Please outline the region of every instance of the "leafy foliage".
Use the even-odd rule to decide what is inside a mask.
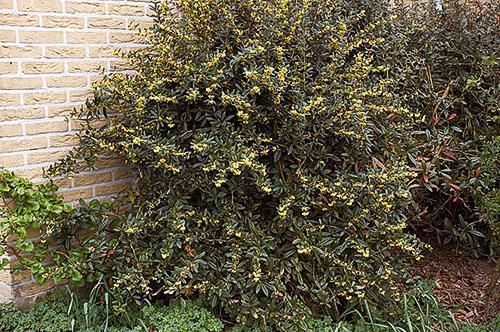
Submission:
[[[412,222],[418,229],[429,233],[440,242],[444,244],[455,241],[487,253],[493,239],[488,220],[496,219],[494,213],[489,217],[483,212],[478,220],[476,211],[481,199],[476,193],[484,194],[498,187],[498,183],[493,183],[487,169],[481,166],[481,156],[488,149],[485,143],[493,140],[498,130],[498,102],[500,98],[500,62],[498,56],[500,33],[498,22],[499,3],[495,1],[486,2],[474,0],[443,2],[443,7],[438,9],[423,2],[404,1],[391,11],[399,16],[392,26],[386,26],[386,48],[379,59],[392,68],[392,76],[395,80],[394,91],[408,108],[421,113],[422,117],[416,122],[414,131],[409,132],[408,141],[413,141],[414,147],[409,156],[410,165],[419,173],[414,192],[414,218]],[[382,6],[377,11],[386,11]],[[498,165],[497,154],[494,163]]]
[[[52,182],[36,185],[26,179],[18,177],[13,173],[7,170],[0,170],[0,198],[3,202],[0,206],[0,248],[0,254],[4,254],[6,248],[9,254],[15,255],[19,263],[29,267],[38,280],[43,280],[44,269],[43,262],[48,252],[50,236],[55,233],[58,226],[72,209],[71,205],[63,203],[62,198],[54,193],[58,188]],[[34,242],[29,239],[41,234],[40,242]],[[9,263],[8,259],[4,257],[1,268],[6,267]],[[30,234],[30,230],[39,232]],[[27,256],[24,254],[32,254]]]
[[[95,200],[88,202],[81,200],[79,205],[74,209],[70,203],[64,203],[62,197],[56,193],[58,187],[51,182],[36,184],[26,179],[18,177],[14,173],[7,170],[0,170],[0,198],[4,202],[0,207],[0,255],[5,253],[15,257],[15,270],[28,269],[39,283],[45,282],[48,278],[52,278],[57,283],[63,279],[68,279],[78,284],[82,284],[85,276],[87,281],[94,281],[98,279],[98,274],[89,275],[78,268],[82,256],[88,254],[88,247],[80,241],[80,237],[88,233],[95,233],[98,228],[104,226],[105,213],[109,210],[109,205]],[[5,268],[11,264],[9,258],[4,258],[0,268]],[[53,265],[46,265],[47,261],[52,261]]]
[[[404,233],[407,217],[402,213],[411,199],[407,184],[414,175],[406,165],[404,134],[418,115],[400,106],[391,90],[386,67],[372,64],[384,40],[378,36],[386,20],[365,22],[366,13],[355,3],[333,0],[280,0],[274,1],[184,0],[157,6],[156,24],[146,33],[148,47],[125,55],[136,74],[113,74],[105,78],[80,116],[89,122],[81,137],[80,147],[53,171],[72,174],[107,153],[115,153],[129,165],[138,179],[131,212],[106,220],[95,235],[85,239],[77,265],[82,275],[104,276],[123,299],[165,293],[172,298],[197,297],[239,322],[285,329],[305,327],[304,320],[308,315],[335,315],[365,300],[383,302],[401,299],[395,283],[407,260],[419,257],[420,244],[413,236]]]
[[[500,253],[500,191],[499,186],[500,172],[498,155],[500,155],[500,136],[497,134],[487,138],[483,137],[483,148],[479,162],[479,168],[482,174],[481,179],[482,185],[476,187],[473,195],[476,206],[475,211],[478,215],[479,219],[488,225],[486,237],[490,242],[491,255],[498,257]],[[498,115],[495,120],[498,121]]]

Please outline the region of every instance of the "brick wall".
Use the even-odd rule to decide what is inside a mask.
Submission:
[[[140,26],[148,26],[152,23],[150,4],[155,0],[130,0],[126,1],[100,0],[0,0],[0,167],[12,169],[18,174],[39,181],[44,168],[67,153],[75,143],[75,135],[78,129],[78,123],[68,117],[74,108],[79,108],[90,95],[90,87],[102,74],[102,70],[113,71],[125,69],[124,64],[113,53],[118,49],[129,49],[140,46],[140,39],[129,25],[137,22]],[[127,173],[116,160],[104,160],[99,171],[80,175],[72,179],[61,179],[57,181],[61,188],[61,194],[68,200],[108,196],[125,188],[127,184]],[[0,301],[18,300],[22,297],[24,302],[29,302],[52,286],[36,286],[30,275],[13,276],[7,271],[0,271]]]

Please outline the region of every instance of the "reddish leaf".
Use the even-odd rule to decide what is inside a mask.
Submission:
[[[373,165],[380,168],[384,170],[386,170],[386,168],[384,164],[377,159],[373,157],[372,156],[372,161]]]
[[[443,151],[442,154],[447,157],[450,158],[454,158],[456,155],[452,153],[445,151]]]
[[[450,121],[456,118],[457,116],[457,114],[456,113],[452,113],[448,118],[449,121],[450,119]]]
[[[460,200],[466,208],[470,209],[468,205],[465,201],[464,199],[460,198]]]
[[[391,116],[391,120],[393,121],[397,118],[396,114],[392,114]]]
[[[475,172],[475,177],[478,178],[479,178],[481,174],[481,170],[480,167],[478,167]]]
[[[460,186],[457,185],[452,183],[448,183],[450,187],[451,187],[456,190],[461,190]]]
[[[456,203],[460,200],[459,199],[458,197],[454,197],[452,201],[455,203]]]
[[[423,178],[424,182],[428,183],[429,181],[429,176],[427,174],[423,174]]]
[[[184,249],[192,258],[194,256],[193,251],[189,246],[185,246]]]

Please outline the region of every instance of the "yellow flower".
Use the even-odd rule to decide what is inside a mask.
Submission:
[[[256,94],[260,93],[260,87],[256,86],[254,86],[250,91],[249,93],[252,94]]]
[[[215,181],[215,186],[219,188],[220,187],[226,182],[226,179],[222,178],[220,178]]]
[[[236,175],[240,175],[241,173],[240,166],[239,162],[232,162],[230,168],[231,172],[235,174]]]

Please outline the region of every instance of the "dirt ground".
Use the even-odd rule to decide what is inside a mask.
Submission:
[[[427,253],[425,258],[416,265],[415,272],[427,280],[435,280],[436,286],[433,292],[441,304],[446,308],[455,310],[460,307],[456,313],[457,320],[479,323],[485,323],[496,313],[500,313],[500,280],[497,284],[490,300],[490,317],[485,314],[485,300],[489,284],[495,269],[495,264],[485,259],[478,259],[473,257],[460,249],[445,249],[436,247],[432,251]]]

